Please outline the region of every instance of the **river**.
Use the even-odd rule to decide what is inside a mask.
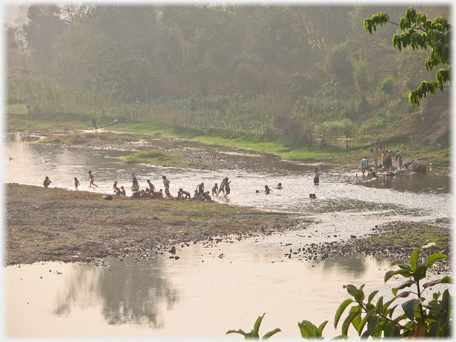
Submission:
[[[300,338],[297,322],[307,319],[318,325],[329,319],[324,335],[327,339],[337,335],[332,323],[337,306],[349,296],[341,285],[351,283],[357,286],[365,284],[368,293],[377,287],[388,298],[394,281],[383,284],[384,273],[390,269],[388,261],[374,258],[343,258],[314,263],[294,258],[283,258],[288,248],[314,243],[345,240],[351,235],[361,236],[370,232],[375,225],[398,220],[432,222],[449,226],[452,220],[450,178],[429,172],[425,175],[406,174],[360,183],[361,177],[355,172],[336,172],[322,165],[319,186],[313,186],[313,165],[289,163],[267,155],[256,155],[232,149],[225,151],[214,148],[207,148],[219,158],[250,166],[239,170],[201,170],[123,163],[120,158],[129,151],[50,146],[32,143],[36,138],[18,134],[7,134],[5,138],[3,182],[40,185],[46,175],[52,180],[51,186],[73,190],[73,178],[77,176],[81,183],[80,189],[105,193],[111,192],[113,180],[130,189],[132,172],[137,175],[140,185],[145,186],[147,178],[160,188],[162,174],[171,180],[171,194],[181,187],[191,193],[201,181],[209,188],[229,176],[232,191],[228,199],[221,197],[214,199],[223,204],[302,214],[319,221],[306,229],[233,243],[222,242],[210,248],[197,244],[181,250],[179,260],[158,257],[152,260],[106,259],[97,265],[49,263],[5,267],[7,293],[6,306],[6,336],[17,338],[118,338],[224,338],[228,329],[250,331],[257,317],[266,312],[260,331],[260,335],[279,327],[282,331],[273,338]],[[179,140],[157,140],[138,149],[158,148],[171,144],[191,149],[204,149],[204,146]],[[93,172],[98,188],[88,188],[88,169]],[[274,190],[266,196],[263,191],[266,184]],[[317,199],[308,199],[308,193],[316,193]],[[273,187],[282,182],[282,190]],[[243,336],[227,335],[231,338]]]

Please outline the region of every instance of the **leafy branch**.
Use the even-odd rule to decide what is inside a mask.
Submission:
[[[410,46],[413,50],[418,49],[427,50],[431,48],[430,57],[426,59],[425,64],[426,70],[431,71],[441,65],[448,68],[436,71],[436,81],[424,81],[413,91],[409,95],[409,99],[413,106],[419,105],[419,101],[429,93],[435,94],[436,89],[443,91],[444,84],[451,83],[450,75],[451,63],[450,57],[451,45],[451,37],[452,27],[444,17],[438,17],[434,21],[428,20],[425,14],[421,13],[417,13],[415,9],[411,7],[407,9],[405,17],[400,20],[399,24],[391,22],[388,14],[384,13],[378,13],[370,18],[364,20],[364,28],[370,34],[376,30],[377,26],[384,26],[388,23],[392,23],[398,26],[403,33],[394,35],[392,41],[393,47],[399,50]],[[416,31],[423,31],[422,35]]]

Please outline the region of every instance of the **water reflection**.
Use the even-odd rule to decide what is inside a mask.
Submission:
[[[101,298],[102,305],[101,312],[108,325],[115,325],[131,323],[145,325],[157,329],[164,327],[161,311],[172,309],[179,299],[179,292],[163,274],[163,263],[161,259],[137,260],[133,258],[127,258],[124,260],[108,259],[106,266],[82,265],[75,265],[72,276],[63,292],[59,294],[54,312],[58,316],[69,316],[73,306],[87,307],[97,304]]]
[[[334,270],[336,269],[345,273],[351,275],[355,278],[361,278],[366,271],[368,267],[366,263],[364,258],[356,257],[348,257],[344,256],[335,259],[331,258],[325,260],[323,264],[323,268],[325,271]]]
[[[451,182],[449,177],[445,175],[432,173],[434,172],[429,170],[426,174],[414,173],[398,174],[397,176],[391,177],[381,177],[375,178],[371,181],[362,183],[364,186],[378,188],[393,189],[400,192],[411,191],[419,193],[449,193],[451,189],[450,188]]]

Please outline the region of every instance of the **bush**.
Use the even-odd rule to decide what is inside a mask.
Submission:
[[[447,277],[424,283],[420,283],[426,279],[426,272],[432,264],[441,259],[447,258],[447,255],[440,253],[433,254],[426,259],[423,264],[419,264],[419,248],[412,253],[408,264],[399,260],[392,263],[392,265],[397,265],[400,269],[388,271],[385,275],[384,280],[386,282],[396,275],[406,278],[405,282],[391,290],[394,297],[385,303],[382,295],[374,305],[373,300],[379,291],[375,290],[366,297],[363,284],[358,288],[352,284],[344,285],[349,295],[353,297],[342,302],[335,314],[334,326],[337,327],[344,312],[350,306],[349,313],[342,323],[341,334],[334,339],[348,338],[348,328],[353,326],[361,338],[407,338],[440,337],[450,338],[452,319],[451,297],[447,288],[443,293],[437,292],[432,293],[432,300],[426,305],[423,292],[439,284],[450,283],[451,279]],[[318,328],[311,322],[305,320],[298,324],[302,337],[307,339],[322,338],[322,333],[327,321],[323,322]],[[265,314],[258,319],[251,333],[247,334],[240,330],[236,331],[231,330],[226,333],[242,333],[246,339],[259,338],[258,332],[261,321]],[[393,318],[394,312],[398,305],[391,306],[398,298],[405,298],[411,295],[417,296],[401,304],[403,312]],[[276,329],[264,336],[270,337],[281,329]],[[411,290],[403,290],[413,287],[415,291]]]
[[[385,93],[388,94],[394,94],[394,88],[396,87],[397,83],[393,76],[389,75],[385,77],[381,83],[379,89]]]

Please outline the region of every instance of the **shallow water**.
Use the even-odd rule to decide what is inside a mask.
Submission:
[[[5,163],[4,182],[41,185],[45,176],[49,176],[52,181],[51,187],[57,187],[73,189],[73,178],[77,177],[81,183],[80,189],[100,192],[111,193],[114,180],[125,187],[130,195],[131,174],[136,173],[141,187],[145,187],[147,178],[159,188],[163,188],[161,176],[166,175],[171,182],[170,191],[175,195],[180,187],[192,194],[199,183],[204,182],[207,191],[227,176],[231,181],[231,193],[227,200],[221,196],[213,199],[219,202],[268,210],[274,210],[307,214],[334,212],[359,212],[380,211],[385,215],[396,215],[429,216],[448,219],[450,210],[450,182],[449,177],[430,174],[423,177],[415,175],[393,177],[392,181],[380,179],[376,181],[363,182],[363,186],[355,185],[361,178],[351,173],[322,172],[319,186],[313,186],[313,167],[307,166],[307,171],[293,171],[290,163],[283,163],[282,167],[273,172],[233,171],[216,171],[163,167],[144,164],[123,164],[119,158],[129,152],[123,151],[86,149],[48,146],[29,143],[23,140],[22,135],[7,135],[5,158],[14,157]],[[88,188],[88,170],[95,174],[95,183],[99,188]],[[269,185],[273,191],[269,196],[264,194],[264,185]],[[242,155],[243,158],[257,161],[263,157]],[[309,193],[316,193],[317,200],[308,199]],[[279,183],[283,183],[283,190],[273,189]],[[264,164],[271,164],[270,155]],[[223,155],[233,156],[233,153]]]
[[[51,263],[6,267],[6,332],[8,337],[21,338],[39,337],[44,338],[115,338],[119,337],[178,338],[225,338],[226,331],[230,329],[250,331],[257,317],[266,312],[261,328],[261,334],[279,327],[283,331],[273,338],[300,338],[297,322],[307,319],[317,325],[328,319],[324,337],[329,338],[337,335],[333,327],[334,313],[341,302],[349,296],[341,285],[351,283],[357,286],[365,283],[367,294],[378,288],[385,297],[391,298],[390,288],[399,280],[383,283],[384,273],[390,269],[388,261],[372,258],[350,258],[328,259],[319,263],[284,257],[290,248],[302,247],[307,244],[345,240],[351,235],[362,236],[379,224],[396,220],[437,222],[447,226],[451,224],[451,198],[449,177],[431,174],[400,176],[356,184],[361,178],[354,173],[337,173],[321,167],[320,186],[313,186],[313,165],[296,165],[267,156],[250,155],[233,150],[225,153],[213,148],[210,152],[253,166],[244,171],[206,171],[121,163],[119,158],[129,152],[123,151],[58,147],[32,144],[21,133],[6,136],[3,182],[41,185],[45,175],[53,181],[51,186],[72,189],[74,176],[81,181],[80,189],[109,194],[114,180],[129,188],[132,171],[137,174],[141,186],[148,179],[162,189],[161,176],[166,175],[171,181],[171,193],[176,193],[180,186],[191,193],[201,181],[209,188],[226,176],[230,177],[232,191],[228,199],[214,198],[218,202],[267,210],[298,213],[315,219],[318,223],[294,231],[232,243],[222,242],[210,248],[197,244],[178,250],[179,260],[171,259],[165,254],[150,260],[136,260],[130,257],[123,260],[108,259],[100,266],[90,265]],[[87,170],[93,171],[98,189],[88,189]],[[181,144],[183,148],[203,148],[193,143],[186,147],[182,141],[158,141],[157,144]],[[261,192],[266,184],[273,188],[273,194],[255,193],[258,188]],[[272,187],[280,182],[285,186],[281,191]],[[317,193],[315,201],[308,198],[308,193]],[[243,338],[239,335],[228,335],[228,338]]]
[[[151,260],[136,260],[130,257],[123,260],[107,259],[102,266],[73,264],[47,263],[6,268],[6,291],[17,295],[7,297],[7,337],[23,338],[215,338],[220,339],[234,337],[241,339],[240,335],[224,335],[230,329],[250,331],[258,315],[266,314],[259,332],[263,334],[278,327],[283,331],[276,336],[282,338],[301,338],[297,323],[305,319],[319,325],[325,320],[330,320],[324,332],[327,339],[341,333],[333,328],[334,313],[343,300],[349,297],[342,285],[353,284],[358,287],[366,283],[365,294],[380,289],[379,297],[392,298],[390,289],[399,283],[396,278],[384,285],[383,274],[390,269],[387,261],[370,258],[349,258],[329,259],[317,264],[282,257],[283,248],[273,247],[267,242],[256,242],[244,241],[236,244],[220,243],[215,248],[205,248],[200,245],[192,245],[176,252],[181,258],[176,260],[161,256]]]

